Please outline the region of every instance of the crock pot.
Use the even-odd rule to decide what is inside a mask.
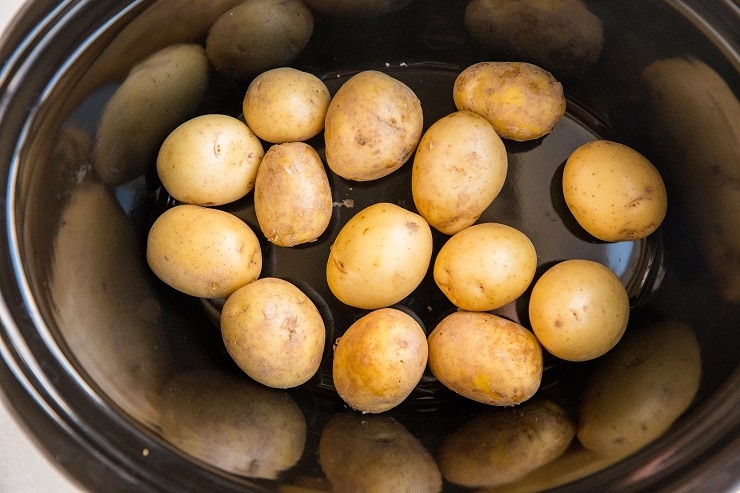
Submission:
[[[95,140],[103,110],[136,63],[174,43],[203,43],[214,20],[241,1],[111,0],[31,0],[5,35],[0,50],[0,164],[3,180],[0,301],[0,384],[18,417],[65,472],[90,491],[331,491],[332,485],[318,450],[333,419],[349,416],[346,440],[378,418],[351,412],[331,389],[331,344],[362,311],[343,307],[329,292],[322,276],[327,250],[340,225],[364,205],[382,199],[413,208],[407,185],[410,165],[377,184],[359,184],[332,177],[335,211],[329,231],[313,246],[288,253],[266,245],[265,273],[292,280],[309,292],[326,321],[328,342],[321,370],[305,386],[285,391],[267,390],[240,373],[226,353],[217,328],[218,306],[176,293],[153,276],[143,256],[147,229],[155,217],[172,204],[153,172],[152,149],[138,149],[141,172],[116,183],[106,182],[94,165],[102,146]],[[426,125],[454,110],[450,89],[457,72],[484,59],[529,61],[550,70],[562,83],[568,100],[567,114],[550,135],[529,143],[506,142],[511,172],[506,190],[480,219],[510,223],[528,232],[538,247],[540,267],[570,256],[594,258],[610,266],[626,284],[632,305],[630,330],[669,320],[691,327],[700,348],[701,378],[690,404],[662,435],[620,460],[536,470],[499,487],[501,491],[734,491],[740,486],[740,330],[740,103],[740,9],[732,0],[592,1],[564,3],[573,15],[542,15],[559,2],[516,2],[520,13],[503,20],[510,31],[495,29],[503,19],[477,18],[478,30],[465,17],[466,1],[423,0],[378,3],[379,8],[342,9],[343,2],[312,2],[313,32],[306,46],[286,60],[276,62],[314,73],[334,92],[351,74],[368,69],[383,71],[405,82],[420,96]],[[556,184],[569,151],[595,137],[619,141],[641,152],[660,169],[669,191],[669,213],[657,234],[644,241],[608,245],[587,236],[568,216]],[[447,437],[487,409],[454,396],[427,374],[407,401],[384,416],[434,458]],[[572,364],[549,357],[540,393],[575,416],[580,391],[594,364]],[[205,111],[239,115],[248,78],[232,78],[213,72],[201,101],[181,101],[179,119]],[[398,305],[418,315],[427,331],[448,307],[428,282]],[[224,207],[254,225],[253,209],[247,199]],[[527,323],[520,305],[513,304],[503,315]],[[443,477],[444,491],[469,490]],[[398,470],[411,474],[420,465],[410,460]],[[351,452],[338,462],[353,471]],[[581,449],[575,437],[567,455]]]

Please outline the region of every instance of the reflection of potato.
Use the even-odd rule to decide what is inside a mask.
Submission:
[[[661,435],[689,406],[697,392],[700,380],[701,366],[700,348],[691,327],[678,323],[664,322],[626,335],[619,345],[599,363],[591,377],[582,397],[579,422],[578,437],[583,446],[607,458],[621,458],[641,448]]]
[[[309,7],[320,13],[328,16],[345,17],[369,17],[376,16],[392,12],[400,9],[411,3],[412,0],[303,0]]]
[[[478,415],[444,440],[439,450],[438,461],[443,475],[448,481],[468,487],[492,486],[506,483],[519,479],[531,471],[553,460],[564,452],[571,442],[575,434],[575,424],[559,406],[549,401],[534,401],[512,409],[498,409]]]
[[[506,0],[473,0],[468,4],[465,14],[465,24],[472,36],[480,43],[510,57],[529,61],[545,68],[561,77],[581,75],[593,66],[601,55],[604,40],[603,27],[600,19],[590,12],[581,0],[514,1]]]
[[[407,492],[436,492],[441,490],[442,484],[440,472],[432,456],[416,438],[398,422],[388,416],[371,416],[345,413],[335,416],[323,429],[319,445],[319,462],[325,474],[331,483],[333,491],[342,492],[356,491],[381,493],[402,491]]]
[[[224,372],[203,370],[183,373],[173,378],[165,388],[163,409],[160,424],[164,438],[187,453],[214,466],[231,473],[253,477],[273,479],[281,472],[293,466],[302,456],[306,440],[306,421],[300,409],[287,393],[265,388],[246,379],[242,379]]]

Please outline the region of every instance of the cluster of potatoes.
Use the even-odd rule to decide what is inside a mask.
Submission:
[[[502,223],[475,223],[502,190],[509,164],[503,139],[525,141],[544,137],[566,112],[562,86],[546,69],[524,62],[480,62],[465,69],[457,77],[452,94],[457,110],[433,123],[424,133],[422,103],[408,86],[385,73],[369,70],[352,75],[332,97],[323,82],[309,73],[286,67],[264,71],[249,83],[243,103],[244,120],[217,114],[199,116],[183,123],[164,140],[157,157],[157,171],[164,187],[178,203],[156,219],[148,235],[147,261],[161,280],[184,293],[203,298],[225,298],[220,321],[225,347],[236,363],[253,379],[269,387],[288,388],[306,383],[318,370],[325,347],[325,327],[317,307],[296,285],[278,278],[260,278],[262,261],[258,235],[239,218],[217,208],[253,192],[260,232],[271,244],[290,247],[315,241],[329,226],[333,199],[321,156],[305,141],[324,132],[326,165],[334,174],[351,181],[372,181],[389,175],[413,158],[411,189],[416,212],[382,201],[357,212],[339,231],[326,261],[326,281],[336,298],[347,305],[369,311],[334,342],[333,377],[337,393],[351,408],[368,413],[382,413],[405,401],[428,368],[443,385],[469,399],[496,406],[517,405],[531,398],[539,388],[543,369],[543,349],[564,360],[583,361],[598,358],[615,346],[626,330],[630,300],[619,278],[609,268],[590,260],[568,259],[547,270],[533,286],[528,309],[532,330],[489,312],[520,298],[535,280],[537,249],[523,232]],[[666,213],[666,190],[656,168],[636,151],[615,142],[595,141],[576,149],[566,163],[562,186],[567,205],[583,228],[601,241],[635,240],[653,233]],[[431,269],[438,288],[459,310],[443,319],[428,335],[413,316],[393,306],[413,292]],[[432,228],[448,236],[433,262]]]

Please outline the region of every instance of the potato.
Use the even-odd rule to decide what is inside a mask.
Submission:
[[[302,142],[275,144],[268,149],[258,169],[254,192],[254,208],[261,231],[272,244],[288,247],[314,241],[327,229],[332,216],[332,197],[328,178],[320,157],[312,147]]]
[[[556,357],[571,361],[586,361],[602,356],[614,347],[623,336],[629,319],[629,299],[625,288],[619,278],[607,267],[595,261],[579,259],[571,259],[559,263],[548,269],[536,282],[532,290],[529,303],[529,315],[531,327],[543,347]]]
[[[158,176],[168,193],[179,202],[205,206],[214,206],[226,204],[242,198],[254,188],[256,173],[264,153],[261,142],[243,122],[230,116],[219,114],[208,114],[196,117],[181,124],[167,136],[159,150],[156,164]]]
[[[386,415],[372,416],[343,413],[334,416],[322,430],[318,448],[318,461],[324,473],[331,483],[331,491],[340,492],[360,491],[366,493],[406,492],[411,493],[436,493],[442,490],[442,479],[435,460],[421,442],[400,423]]]
[[[469,399],[489,405],[508,406],[519,404],[531,398],[540,386],[543,369],[543,359],[542,348],[534,335],[519,324],[486,312],[472,312],[458,311],[447,316],[436,326],[428,338],[429,352],[429,367],[434,376],[449,389]]]
[[[499,308],[513,301],[523,294],[532,282],[537,265],[537,256],[534,245],[525,234],[514,228],[500,223],[482,223],[467,228],[452,236],[441,248],[434,263],[433,274],[435,282],[449,300],[460,309],[470,311],[486,311]]]
[[[563,171],[562,186],[566,204],[578,223],[590,234],[603,241],[612,242],[638,240],[651,234],[660,226],[667,212],[667,192],[660,173],[646,158],[628,146],[613,141],[597,140],[582,145],[573,151],[567,160]]]
[[[189,370],[176,375],[164,386],[162,416],[158,422],[163,438],[186,453],[219,469],[230,473],[254,478],[277,479],[280,473],[294,466],[303,456],[307,435],[306,419],[297,404],[286,392],[266,388],[245,378],[240,378],[230,373],[214,370]]]
[[[177,44],[155,53],[134,67],[106,104],[103,110],[96,136],[94,170],[101,181],[112,186],[117,186],[143,175],[149,167],[154,165],[158,151],[163,141],[174,128],[185,120],[193,116],[207,89],[209,78],[209,64],[203,48],[194,44]]]
[[[186,204],[169,209],[156,219],[148,232],[146,257],[150,268],[166,284],[188,295],[205,298],[222,298],[228,296],[239,288],[257,279],[262,269],[261,249],[257,237],[248,224],[228,212]]]
[[[336,341],[332,368],[334,385],[341,398],[353,409],[366,413],[380,413],[395,407],[405,400],[421,379],[427,364],[428,354],[426,335],[417,321],[409,315],[399,310],[391,308],[384,308],[370,312],[352,324],[342,336]]]
[[[360,18],[373,17],[389,13],[400,9],[411,3],[412,0],[303,0],[312,9],[324,15],[335,17],[358,17]]]
[[[249,85],[243,101],[243,113],[248,126],[259,138],[272,143],[282,143],[307,140],[323,131],[325,117],[331,98],[328,88],[320,79],[312,74],[288,67],[280,67],[261,73]]]
[[[655,324],[627,334],[622,342],[599,362],[589,379],[581,400],[577,437],[584,446],[607,458],[622,458],[636,451],[662,435],[691,404],[699,388],[701,372],[701,351],[693,330],[687,324],[669,321]]]
[[[223,341],[230,356],[245,373],[258,382],[273,388],[292,388],[307,382],[318,370],[323,355],[326,333],[324,322],[316,306],[299,288],[287,281],[276,278],[263,278],[244,286],[229,296],[223,307],[220,323]]]
[[[560,77],[569,77],[583,75],[599,60],[604,44],[604,30],[601,20],[589,10],[581,0],[549,0],[545,2],[514,2],[507,0],[473,0],[468,3],[465,13],[465,25],[472,37],[482,44],[511,59],[520,59],[540,66]]]
[[[518,141],[525,141],[537,139],[548,134],[565,113],[566,103],[561,84],[547,71],[535,65],[522,62],[480,62],[468,67],[460,73],[454,83],[453,96],[457,109],[475,112],[487,119],[502,138]]]
[[[502,188],[508,171],[508,158],[503,142],[490,124],[482,117],[472,112],[460,111],[451,114],[435,122],[422,136],[413,161],[412,176],[412,196],[417,209],[430,225],[445,234],[454,234],[474,223],[497,196]]]
[[[383,202],[368,206],[354,216],[343,226],[331,247],[327,262],[326,273],[329,288],[338,299],[347,305],[367,309],[374,309],[389,306],[400,301],[414,291],[425,277],[431,261],[432,251],[432,236],[430,227],[422,217],[397,205]]]
[[[313,33],[314,19],[310,10],[299,0],[248,0],[222,14],[211,27],[206,40],[206,53],[216,70],[226,76],[235,79],[246,79],[272,68],[287,65],[295,59],[308,43]]]
[[[411,156],[419,143],[423,127],[423,114],[420,101],[410,88],[395,78],[377,71],[364,71],[353,76],[342,85],[331,100],[325,117],[325,149],[327,164],[336,174],[348,180],[367,181],[384,177],[401,167]]]
[[[562,455],[575,436],[575,424],[561,407],[549,400],[529,401],[518,408],[497,409],[479,414],[443,440],[438,453],[438,462],[444,478],[453,483],[468,487],[489,487],[513,482]]]

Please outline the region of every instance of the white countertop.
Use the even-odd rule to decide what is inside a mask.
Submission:
[[[0,395],[0,464],[0,493],[52,492],[59,493],[75,493],[80,491],[46,456],[17,421],[15,416],[8,407],[6,400]],[[3,0],[0,4],[0,32],[4,30],[21,5],[26,0]]]

